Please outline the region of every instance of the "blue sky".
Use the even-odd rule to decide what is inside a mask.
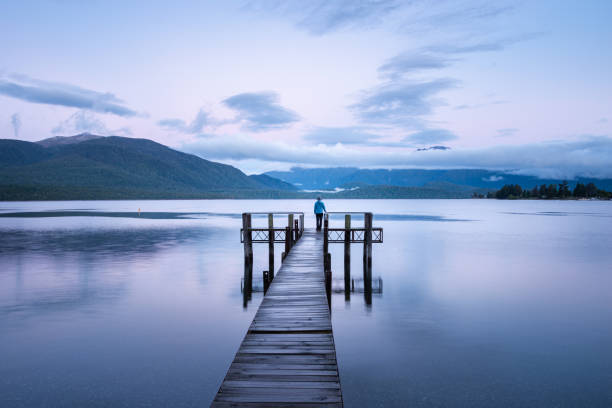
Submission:
[[[0,2],[0,137],[35,141],[54,135],[69,135],[86,132],[148,138],[212,160],[230,163],[249,173],[290,167],[344,165],[367,167],[487,168],[558,177],[590,176],[612,177],[612,82],[609,74],[612,70],[612,1],[482,1],[478,0],[276,1],[209,2],[40,1]],[[450,150],[417,150],[434,145],[450,146]]]

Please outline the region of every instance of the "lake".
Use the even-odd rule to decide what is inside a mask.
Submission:
[[[384,227],[384,244],[373,245],[373,276],[384,281],[382,292],[373,295],[370,305],[357,290],[346,302],[344,293],[332,294],[332,320],[344,400],[347,407],[578,407],[612,407],[612,202],[591,201],[405,200],[325,200],[329,211],[373,211],[375,226]],[[241,288],[243,254],[239,235],[241,211],[305,211],[307,226],[314,226],[311,200],[218,200],[142,201],[0,202],[0,406],[5,407],[122,407],[207,406],[212,400],[263,296],[257,291],[244,308]],[[261,284],[261,271],[267,267],[267,245],[255,245],[254,276],[256,286]],[[343,281],[342,245],[331,245],[333,278]],[[361,278],[361,246],[353,245],[352,278]],[[343,226],[343,218],[331,216],[331,226]],[[253,226],[264,226],[267,219],[254,217]],[[280,245],[275,265],[280,266]]]

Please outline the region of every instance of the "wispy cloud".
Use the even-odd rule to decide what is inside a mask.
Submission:
[[[19,138],[19,133],[21,128],[21,124],[22,124],[20,116],[18,113],[14,113],[11,117],[11,124],[13,128],[15,140]]]
[[[303,136],[304,140],[317,144],[322,144],[333,145],[338,143],[347,144],[365,144],[380,137],[360,127],[319,127],[307,133]]]
[[[440,44],[431,45],[423,48],[423,52],[430,52],[442,55],[455,55],[472,53],[501,51],[510,46],[523,42],[528,41],[542,37],[545,34],[542,32],[532,32],[519,35],[478,42],[473,42],[451,43],[451,42]]]
[[[4,77],[0,77],[0,95],[6,96],[33,103],[63,106],[89,110],[101,113],[108,113],[125,117],[129,117],[138,116],[137,112],[125,106],[121,100],[111,93],[103,93],[64,83],[40,80],[21,75],[13,74]]]
[[[451,132],[447,130],[443,129],[428,129],[416,132],[407,136],[403,140],[403,142],[408,143],[419,145],[427,145],[435,143],[439,143],[453,140],[458,139],[458,136]]]
[[[404,74],[409,73],[413,73],[418,71],[444,68],[450,66],[453,61],[453,59],[443,55],[439,55],[418,51],[416,52],[406,52],[395,56],[389,59],[382,65],[378,69],[379,74],[392,80],[398,79]]]
[[[386,83],[363,93],[361,100],[349,107],[360,121],[369,123],[394,124],[418,128],[423,126],[422,116],[431,113],[434,106],[445,105],[444,100],[436,96],[440,92],[457,86],[460,81],[450,78],[441,78],[436,80],[416,82],[412,81],[403,81]]]
[[[270,0],[249,1],[246,8],[256,12],[275,13],[293,20],[297,27],[313,35],[321,35],[342,29],[358,27],[360,28],[376,26],[388,15],[402,7],[403,2],[399,0],[311,0],[307,1],[295,0],[284,1]]]
[[[450,78],[443,78],[434,80],[417,82],[413,74],[427,70],[437,70],[445,68],[462,59],[462,55],[471,53],[499,51],[510,45],[538,37],[540,33],[534,33],[482,42],[474,42],[461,44],[449,43],[433,45],[401,53],[385,61],[377,70],[385,81],[383,84],[365,93],[361,101],[350,106],[360,119],[365,122],[406,124],[419,127],[420,116],[430,114],[433,107],[443,104],[443,100],[435,96],[444,90],[457,86],[460,81]],[[489,103],[471,106],[466,104],[459,105],[454,109],[464,109],[492,104]]]
[[[172,118],[159,120],[157,124],[165,130],[174,131],[185,133],[195,134],[200,133],[209,122],[209,115],[202,109],[200,109],[195,118],[188,124],[184,120],[180,119]]]
[[[513,5],[514,1],[501,0],[494,2],[483,0],[477,0],[442,2],[431,2],[426,0],[409,2],[399,24],[399,31],[409,34],[438,31],[443,27],[445,31],[457,33],[472,33],[482,30],[482,26],[487,26],[500,17],[509,13],[514,9]]]
[[[289,20],[298,28],[314,35],[323,35],[343,29],[355,29],[374,28],[384,24],[396,32],[411,33],[444,29],[469,31],[513,10],[512,1],[500,0],[494,3],[483,0],[471,0],[458,2],[421,0],[402,1],[398,0],[336,0],[332,1],[320,0],[301,1],[297,0],[254,0],[247,3],[245,9],[259,13],[273,14]]]
[[[228,98],[223,101],[224,105],[231,109],[235,110],[238,114],[237,120],[243,123],[244,128],[251,131],[264,131],[284,127],[300,119],[296,113],[282,106],[278,102],[279,98],[277,93],[268,91],[269,92],[245,93],[238,94]]]
[[[383,150],[361,149],[348,145],[318,146],[289,144],[284,142],[262,143],[249,137],[219,137],[202,139],[195,143],[183,145],[183,150],[200,155],[208,159],[227,160],[243,160],[256,159],[266,161],[308,165],[331,166],[389,167],[446,168],[477,168],[504,171],[511,171],[522,174],[559,178],[573,178],[577,176],[594,177],[612,177],[612,168],[609,164],[609,159],[612,155],[612,138],[601,136],[586,136],[577,140],[530,144],[497,146],[469,149],[436,150],[418,151],[403,149]]]
[[[86,132],[104,136],[110,135],[121,136],[130,136],[132,133],[130,129],[126,127],[115,129],[108,129],[104,122],[98,118],[91,112],[85,110],[81,110],[76,112],[53,128],[51,131],[53,135],[72,135]]]
[[[530,33],[522,35],[478,42],[464,42],[460,43],[452,42],[440,43],[424,47],[414,50],[409,50],[390,58],[378,68],[379,74],[391,80],[396,80],[401,78],[406,75],[416,73],[420,71],[446,68],[450,66],[454,63],[461,60],[465,54],[476,53],[501,51],[510,46],[525,41],[531,40],[540,37],[543,33]]]

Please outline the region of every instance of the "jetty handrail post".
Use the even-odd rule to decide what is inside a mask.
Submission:
[[[289,235],[289,239],[290,247],[288,248],[292,248],[294,244],[293,239],[293,225],[294,215],[295,214],[291,213],[289,214],[288,215],[288,221]]]
[[[274,224],[274,220],[273,222],[274,217],[273,213],[268,213],[268,238],[269,260],[269,277],[270,281],[274,279],[274,243],[275,239]]]
[[[331,255],[329,252],[329,239],[328,235],[329,231],[329,218],[327,212],[324,216],[323,226],[324,242],[323,247],[325,284],[328,303],[328,307],[331,313],[331,284],[332,280],[331,261]]]
[[[242,213],[243,232],[244,252],[244,290],[243,307],[246,307],[251,297],[252,287],[252,278],[253,256],[252,236],[251,225],[251,213]]]
[[[245,266],[250,264],[252,267],[253,255],[252,233],[251,228],[251,213],[242,213],[243,230],[244,252]]]
[[[323,228],[324,241],[323,245],[324,267],[325,270],[327,270],[327,256],[329,247],[329,243],[328,232],[329,224],[328,215],[324,213]]]
[[[285,250],[282,254],[282,263],[286,257],[289,253],[290,249],[290,241],[291,239],[290,234],[290,230],[288,226],[286,227],[285,228]]]
[[[345,296],[345,300],[350,300],[350,260],[351,254],[350,250],[351,236],[351,214],[345,214],[345,225],[344,248],[344,280]]]
[[[368,212],[364,214],[364,244],[363,263],[364,271],[364,291],[366,300],[366,304],[371,304],[372,275],[372,222],[373,214]]]
[[[304,213],[300,213],[299,217],[300,221],[300,238],[303,234],[304,230]]]
[[[299,239],[299,223],[298,219],[295,219],[294,222],[294,237],[296,243]]]

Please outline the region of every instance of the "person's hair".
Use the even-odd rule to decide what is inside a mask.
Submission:
[[[321,199],[320,195],[318,198],[317,196],[317,200],[321,200]]]

